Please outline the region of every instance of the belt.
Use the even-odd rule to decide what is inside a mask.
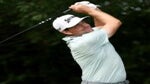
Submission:
[[[98,82],[94,82],[84,81],[84,80],[80,83],[83,84],[129,84],[129,81],[127,80],[121,82],[113,83],[106,83]]]

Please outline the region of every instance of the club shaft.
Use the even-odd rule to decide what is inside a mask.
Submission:
[[[44,21],[39,22],[38,24],[34,25],[33,26],[26,29],[11,36],[6,38],[7,39],[5,39],[1,41],[0,40],[0,44],[1,44],[9,40],[14,38],[15,37],[19,35],[32,29],[37,27],[42,24],[44,24],[44,23],[49,21],[53,19],[51,18],[49,18]],[[62,12],[64,14],[70,11],[72,9],[68,9]]]
[[[35,25],[22,31],[15,34],[1,41],[0,40],[0,44],[1,44],[7,41],[8,40],[9,40],[21,34],[34,28],[40,25],[41,24],[36,24],[38,25]]]

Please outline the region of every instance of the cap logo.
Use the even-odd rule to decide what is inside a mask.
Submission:
[[[60,31],[62,29],[60,28],[56,29]]]
[[[69,23],[71,19],[75,17],[76,16],[72,16],[64,20],[65,22]]]

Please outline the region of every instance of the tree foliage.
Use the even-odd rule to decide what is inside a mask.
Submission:
[[[70,53],[70,51],[66,46],[66,45],[61,39],[63,36],[52,28],[51,21],[41,25],[10,40],[9,40],[2,44],[0,44],[0,84],[19,84],[17,83],[26,84],[34,83],[49,84],[79,84],[81,80],[80,78],[81,74],[81,71],[79,67],[73,59]],[[116,49],[121,56],[124,62],[127,72],[128,78],[132,84],[150,84],[150,74],[149,69],[150,65],[149,58],[150,44],[149,40],[150,32],[149,26],[150,14],[150,0],[89,0],[92,2],[101,5],[101,10],[102,10],[120,19],[123,23],[123,24],[114,37],[110,39],[116,48]],[[29,27],[30,27],[48,18],[56,16],[61,15],[64,10],[68,9],[68,7],[75,2],[80,1],[80,0],[60,1],[56,0],[22,0],[24,1],[18,0],[0,0],[0,39],[2,40]],[[73,13],[72,11],[68,13]]]

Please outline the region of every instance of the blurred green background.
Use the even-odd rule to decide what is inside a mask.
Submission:
[[[60,39],[64,36],[53,29],[51,24],[52,20],[35,28],[1,44],[0,45],[0,84],[34,84],[38,83],[43,84],[80,84],[81,80],[80,75],[81,77],[81,71],[78,65],[73,59],[68,48],[67,48],[65,43]],[[129,79],[131,83],[129,84],[150,84],[150,58],[149,60],[150,52],[150,37],[149,39],[150,33],[150,0],[89,0],[93,3],[101,5],[101,10],[102,10],[120,19],[123,24],[115,35],[110,40],[113,44],[118,52],[121,56],[124,62],[126,68],[127,74],[127,79]],[[63,11],[67,9],[72,4],[76,2],[82,0],[0,0],[0,41],[12,35],[36,24],[41,21],[53,16],[59,15]]]

